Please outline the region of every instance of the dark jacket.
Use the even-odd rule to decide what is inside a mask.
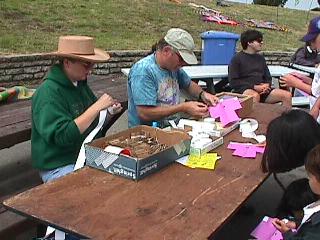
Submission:
[[[271,84],[272,78],[266,63],[264,56],[257,54],[249,54],[243,51],[241,51],[232,58],[228,68],[228,76],[230,85],[234,92],[239,93],[243,93],[247,89],[254,89],[254,85],[257,85],[261,83],[267,83]]]
[[[316,240],[320,239],[320,212],[316,212],[302,225],[300,227],[297,232],[295,232],[289,231],[284,234],[283,235],[283,239],[286,240]]]
[[[315,67],[315,65],[320,63],[320,55],[317,51],[313,51],[309,48],[310,50],[307,49],[307,45],[303,47],[299,48],[292,57],[291,59],[291,63],[306,66]]]

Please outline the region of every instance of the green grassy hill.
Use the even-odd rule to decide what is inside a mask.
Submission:
[[[181,0],[181,5],[165,0],[49,0],[0,0],[0,54],[45,52],[55,50],[58,36],[70,34],[86,35],[95,36],[98,47],[110,50],[141,49],[147,49],[171,27],[179,27],[188,30],[193,36],[199,49],[201,45],[200,33],[209,30],[219,30],[240,33],[248,28],[244,25],[236,26],[229,26],[203,22],[199,19],[199,15],[187,4],[193,2],[218,10],[237,21],[244,22],[244,18],[250,18],[273,21],[280,25],[285,25],[290,31],[284,32],[260,29],[264,34],[266,50],[292,51],[302,44],[299,40],[307,30],[308,21],[318,13],[279,8],[277,17],[277,8],[257,5],[235,4],[230,7],[215,7],[215,1],[209,0]]]

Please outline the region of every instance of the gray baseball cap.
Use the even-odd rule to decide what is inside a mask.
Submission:
[[[186,31],[182,29],[178,28],[171,28],[167,33],[165,37],[164,38],[166,42],[176,50],[177,50],[183,59],[187,64],[197,64],[198,62],[196,57],[193,51],[194,51],[195,47],[194,41],[191,35]]]

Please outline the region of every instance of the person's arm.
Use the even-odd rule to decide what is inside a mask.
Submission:
[[[82,114],[78,117],[74,119],[71,115],[67,107],[62,102],[56,101],[47,101],[34,103],[33,108],[32,117],[34,124],[34,126],[42,137],[49,142],[53,142],[60,146],[67,146],[70,144],[72,145],[76,142],[81,138],[81,134],[90,126],[97,116],[99,114],[100,110],[104,109],[113,104],[113,102],[106,101],[106,98],[112,98],[105,94],[95,103],[90,107]],[[56,97],[51,99],[57,99]]]
[[[279,83],[281,87],[293,87],[303,91],[309,94],[310,95],[312,95],[311,87],[308,83],[301,80],[293,75],[289,74],[286,75],[281,77],[280,76]],[[310,82],[311,84],[312,80],[310,77]]]
[[[313,116],[313,118],[317,120],[318,116],[319,118],[320,104],[320,98],[318,98],[315,103],[311,109],[309,113],[310,113],[311,116]]]
[[[272,222],[276,229],[280,231],[285,239],[288,239],[286,240],[292,239],[293,236],[294,238],[295,233],[291,230],[296,228],[296,223],[291,221],[286,222],[282,220],[275,218]],[[294,239],[296,239],[295,237]]]
[[[295,58],[293,59],[293,63],[296,64],[304,66],[315,67],[315,63],[314,59],[310,59],[306,57],[306,47],[305,47],[298,49],[295,55]]]
[[[87,110],[74,120],[74,121],[78,128],[81,134],[89,127],[96,118],[101,110],[103,110],[115,104],[115,100],[110,96],[106,94],[103,94],[95,103],[90,106]]]
[[[187,87],[187,92],[192,96],[199,100],[201,100],[205,103],[209,105],[216,105],[216,102],[217,104],[219,100],[220,99],[215,96],[203,90],[199,85],[192,81],[191,82],[188,88]]]
[[[136,107],[138,112],[139,118],[143,120],[143,121],[147,121],[160,120],[166,117],[176,113],[183,112],[188,114],[194,117],[202,117],[207,116],[208,110],[207,106],[203,103],[198,102],[194,101],[188,101],[190,102],[186,102],[175,105],[167,106],[144,106],[140,105]]]
[[[52,142],[58,146],[73,146],[81,137],[80,131],[75,123],[73,118],[65,105],[59,101],[51,101],[46,99],[58,99],[52,97],[45,99],[41,99],[41,97],[36,99],[36,102],[33,98],[32,107],[32,114],[33,130],[37,131],[46,142]]]

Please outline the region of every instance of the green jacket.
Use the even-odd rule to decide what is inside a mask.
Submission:
[[[97,99],[91,90],[88,86],[86,81],[79,81],[77,86],[73,85],[64,72],[61,65],[54,65],[49,72],[44,82],[36,91],[32,98],[32,125],[31,144],[32,162],[34,167],[41,170],[49,170],[70,164],[74,164],[76,160],[82,144],[85,138],[94,128],[98,122],[98,118],[94,121],[88,129],[82,135],[74,121],[80,115],[90,106],[94,103]]]

